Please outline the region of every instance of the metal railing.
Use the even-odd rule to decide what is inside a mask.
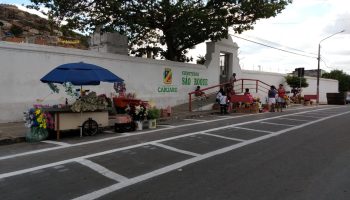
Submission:
[[[235,94],[244,93],[245,89],[247,88],[252,92],[254,91],[255,93],[262,92],[266,93],[270,89],[270,85],[262,81],[254,79],[239,79],[234,82],[235,83],[228,82],[220,84],[205,88],[199,90],[200,93],[201,92],[207,92],[206,95],[210,95],[214,94],[218,92],[220,88],[225,88],[225,87],[233,85],[233,89],[235,93]],[[192,112],[192,104],[195,99],[191,95],[195,95],[198,91],[193,91],[189,93],[188,92],[189,98],[189,111]],[[214,92],[211,90],[215,89],[215,91]]]

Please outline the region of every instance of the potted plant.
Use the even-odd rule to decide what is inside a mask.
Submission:
[[[158,109],[154,107],[154,108],[149,109],[148,111],[148,115],[147,117],[149,121],[149,128],[152,129],[156,128],[156,120],[159,119],[160,115],[160,109]]]
[[[135,122],[136,126],[136,130],[142,130],[143,128],[143,122],[146,118],[148,114],[148,112],[147,108],[143,105],[139,105],[137,106],[129,106],[126,108],[126,112],[132,117],[134,122]]]

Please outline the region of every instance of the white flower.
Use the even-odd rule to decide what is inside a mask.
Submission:
[[[142,109],[140,105],[139,105],[135,107],[135,114],[138,115],[142,110],[140,109]]]

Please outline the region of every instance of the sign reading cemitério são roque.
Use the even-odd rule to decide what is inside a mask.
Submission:
[[[178,81],[178,78],[181,78],[180,83],[181,81],[181,85],[186,86],[207,86],[208,84],[208,79],[206,78],[201,77],[199,72],[187,71],[182,71],[180,75],[182,76],[175,76],[172,69],[168,67],[167,67],[163,69],[162,77],[162,81],[163,85],[159,86],[157,89],[158,93],[176,93],[178,92],[178,88],[177,86],[173,84],[174,76]]]
[[[204,78],[201,77],[199,73],[199,72],[182,71],[182,85],[192,85],[203,86],[207,86],[208,84],[208,79]]]
[[[162,75],[163,83],[165,85],[158,87],[158,93],[176,93],[178,92],[178,88],[177,87],[172,85],[173,81],[173,72],[171,68],[165,68]]]

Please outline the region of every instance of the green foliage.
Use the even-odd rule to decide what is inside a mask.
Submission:
[[[287,84],[292,88],[300,88],[300,86],[303,88],[308,87],[309,83],[308,85],[306,78],[302,77],[301,78],[296,76],[292,76],[288,75],[289,76],[285,77]]]
[[[347,74],[341,70],[333,70],[329,73],[326,73],[322,74],[322,78],[325,78],[338,80],[339,87],[339,91],[342,92],[350,91],[350,75]]]
[[[202,55],[198,56],[198,60],[197,58],[196,62],[198,64],[204,65],[206,61],[206,60],[205,56],[200,56]]]
[[[282,11],[292,0],[286,0],[273,1],[259,0],[185,0],[138,0],[140,1],[131,0],[31,0],[32,4],[29,8],[34,8],[39,9],[43,7],[48,8],[48,13],[57,20],[63,20],[67,21],[70,28],[77,29],[84,31],[94,30],[98,27],[102,27],[102,31],[115,31],[121,34],[128,36],[130,52],[136,55],[142,53],[146,50],[155,49],[153,52],[169,60],[180,61],[187,61],[186,54],[187,50],[207,40],[215,41],[229,37],[229,28],[238,33],[252,29],[257,20],[267,18],[274,17]],[[166,51],[161,47],[166,46]]]
[[[61,85],[65,88],[65,90],[66,94],[74,98],[77,97],[79,97],[79,94],[74,87],[74,85],[73,84],[69,82],[66,82]]]
[[[59,88],[57,87],[58,86],[53,83],[47,83],[53,93],[59,93]]]
[[[160,118],[160,109],[154,108],[152,108],[148,110],[148,114],[147,118],[150,119],[156,119]]]
[[[17,37],[18,36],[22,35],[23,31],[24,30],[20,27],[15,25],[13,25],[10,30],[10,31],[13,35]]]

